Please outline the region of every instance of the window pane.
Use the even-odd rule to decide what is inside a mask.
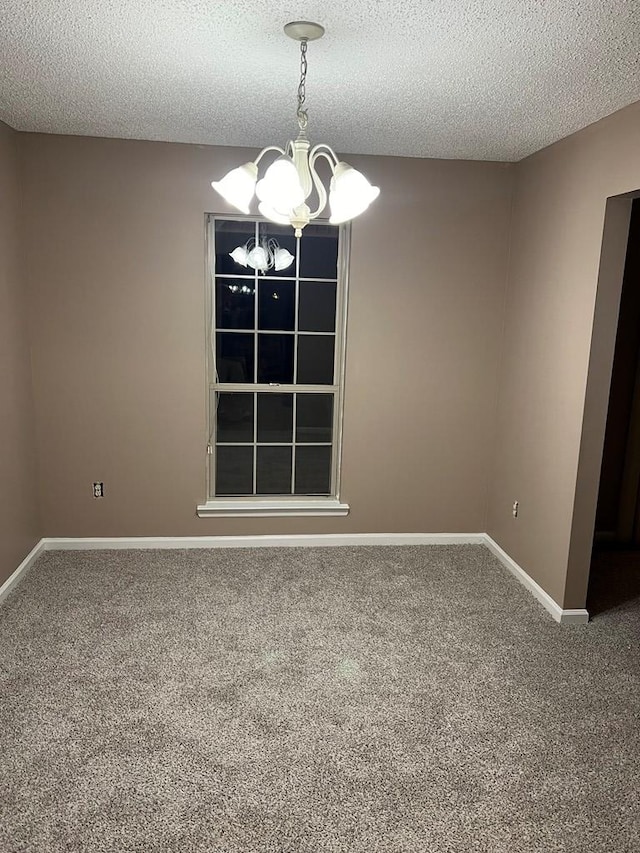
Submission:
[[[293,367],[294,335],[263,334],[258,336],[258,383],[274,383],[289,384],[293,382]]]
[[[240,495],[253,494],[253,447],[223,446],[216,446],[216,495]]]
[[[254,395],[250,393],[220,393],[212,395],[214,404],[216,408],[216,420],[217,424],[216,437],[216,442],[253,442],[253,417]]]
[[[296,451],[295,494],[329,494],[331,485],[331,446],[297,446]]]
[[[335,360],[342,294],[338,282],[339,228],[317,220],[305,227],[302,239],[296,239],[292,228],[265,222],[216,218],[210,224],[215,260],[212,278],[215,346],[215,370],[210,377],[210,422],[213,453],[209,458],[211,496],[233,497],[305,495],[320,496],[331,495],[336,458],[332,442],[338,415],[337,394],[330,387],[341,377],[340,366]],[[272,259],[279,250],[279,265],[261,273],[230,258],[235,249],[257,244],[264,246]],[[293,386],[294,376],[296,384],[313,388],[307,392]],[[249,382],[273,386],[250,389]],[[239,383],[233,391],[226,383]]]
[[[336,307],[336,283],[300,282],[299,299],[299,329],[305,331],[326,331],[331,332],[335,331]]]
[[[295,299],[295,286],[293,282],[262,281],[259,284],[259,328],[273,330],[294,330]]]
[[[265,447],[257,446],[257,484],[256,489],[258,494],[291,494],[291,487],[292,447]]]
[[[259,236],[260,240],[266,239],[268,241],[272,239],[276,241],[279,248],[286,250],[293,256],[293,261],[285,268],[278,270],[274,268],[270,269],[266,274],[270,276],[285,277],[295,277],[296,273],[296,267],[297,241],[293,229],[289,226],[283,226],[272,223],[259,223]]]
[[[250,275],[254,273],[253,269],[243,266],[232,259],[230,254],[234,249],[245,245],[248,240],[255,237],[255,224],[233,220],[215,220],[215,274]]]
[[[247,280],[235,279],[216,279],[216,327],[231,329],[254,329],[255,302],[254,293],[254,282]]]
[[[332,442],[333,405],[333,394],[308,394],[297,394],[296,407],[296,442]]]
[[[300,335],[298,341],[298,354],[297,383],[302,384],[333,384],[334,358],[334,335],[316,336]]]
[[[216,333],[216,359],[217,381],[233,383],[242,382],[253,382],[254,338],[253,334],[233,333]]]
[[[261,393],[258,396],[257,428],[258,436],[258,442],[291,442],[293,429],[293,394]]]
[[[300,243],[300,278],[318,278],[337,279],[338,239],[339,228],[324,224],[310,224],[305,227]]]

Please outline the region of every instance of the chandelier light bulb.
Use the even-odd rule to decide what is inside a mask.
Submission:
[[[307,134],[308,116],[306,105],[307,50],[309,42],[323,36],[324,28],[319,24],[296,20],[285,26],[285,34],[300,42],[301,74],[298,89],[297,117],[299,130],[297,138],[287,143],[285,149],[272,145],[263,149],[254,162],[245,164],[231,171],[211,186],[230,204],[245,214],[249,214],[249,206],[256,193],[261,215],[278,224],[290,225],[294,228],[296,237],[300,237],[305,226],[323,213],[329,196],[330,222],[336,225],[350,220],[361,214],[379,195],[379,188],[371,185],[364,175],[339,159],[331,147],[322,143],[311,147]],[[321,157],[327,161],[333,174],[328,193],[317,172],[316,165]],[[258,181],[258,164],[268,152],[275,152],[279,155],[267,169],[262,179]],[[276,262],[267,251],[268,269]]]
[[[258,172],[256,162],[249,162],[230,171],[219,181],[212,182],[212,187],[231,205],[246,214],[250,213],[249,205],[254,195]]]

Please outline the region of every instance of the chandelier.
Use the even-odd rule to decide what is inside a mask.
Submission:
[[[286,269],[294,262],[294,257],[286,248],[281,248],[274,238],[257,240],[251,237],[243,246],[236,247],[229,255],[234,261],[244,267],[248,266],[264,274],[268,270],[274,268],[277,272]]]
[[[338,158],[331,146],[321,143],[311,147],[307,134],[308,114],[305,108],[308,42],[322,37],[325,28],[316,23],[300,21],[288,23],[284,28],[285,34],[300,42],[301,60],[301,72],[297,100],[298,137],[283,149],[278,146],[268,146],[261,151],[255,160],[233,169],[219,181],[213,181],[212,186],[228,203],[245,214],[250,214],[249,206],[255,193],[259,201],[258,208],[261,215],[274,223],[293,226],[297,238],[301,236],[303,228],[322,213],[327,203],[327,191],[316,170],[317,161],[322,158],[328,162],[332,175],[329,188],[330,223],[335,225],[349,221],[363,212],[379,194],[379,188],[371,185],[363,174]],[[258,166],[264,155],[275,151],[278,155],[266,170],[264,176],[258,181]],[[317,206],[312,210],[308,203],[314,190]]]

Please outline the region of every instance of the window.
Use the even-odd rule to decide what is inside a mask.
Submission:
[[[200,515],[346,515],[349,507],[339,501],[340,455],[346,301],[347,228],[316,222],[305,227],[302,238],[296,238],[292,228],[267,222],[211,216],[208,220],[209,267],[208,390],[209,441],[208,446],[208,496],[206,504],[197,508]],[[256,246],[283,250],[278,255],[278,269],[256,270],[248,263],[246,250]]]

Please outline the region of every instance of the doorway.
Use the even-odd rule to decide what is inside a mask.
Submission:
[[[640,198],[632,204],[617,329],[598,496],[587,608],[593,614],[607,610],[640,596]]]

